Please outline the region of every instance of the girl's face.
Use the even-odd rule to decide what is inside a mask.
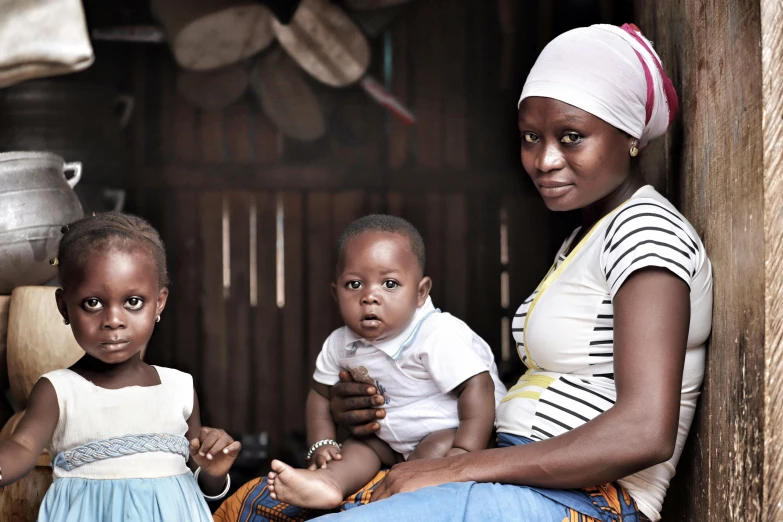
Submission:
[[[168,293],[168,288],[158,289],[157,269],[151,254],[141,248],[129,251],[111,248],[88,255],[82,266],[73,267],[67,277],[68,287],[57,291],[57,304],[63,318],[70,322],[75,339],[87,354],[105,363],[114,364],[123,362],[139,354],[146,346],[152,334],[156,318],[164,309]]]
[[[343,255],[332,289],[338,304],[343,322],[357,335],[369,341],[378,341],[392,338],[402,332],[412,320],[417,308],[423,305],[428,297],[431,284],[430,279],[422,276],[422,271],[410,246],[409,240],[401,234],[381,232],[366,232],[348,240],[344,246]]]
[[[630,180],[630,150],[633,139],[621,131],[592,114],[555,99],[539,97],[527,97],[521,104],[518,115],[518,123],[521,136],[521,157],[523,165],[550,210],[566,211],[584,208],[609,196]]]

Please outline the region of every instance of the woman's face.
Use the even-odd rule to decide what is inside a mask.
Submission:
[[[540,97],[528,97],[523,100],[518,113],[518,122],[521,135],[521,161],[550,211],[566,211],[584,208],[610,195],[622,187],[630,178],[630,149],[634,139],[597,117],[580,109],[555,99]]]

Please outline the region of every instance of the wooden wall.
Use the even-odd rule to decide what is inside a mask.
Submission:
[[[423,234],[428,251],[428,273],[434,279],[434,304],[466,320],[494,349],[501,369],[513,379],[521,369],[512,349],[508,361],[501,361],[501,208],[508,214],[510,303],[513,308],[529,294],[545,271],[558,238],[549,236],[550,216],[519,166],[515,100],[535,51],[535,32],[522,30],[539,20],[530,13],[517,10],[511,49],[512,67],[501,77],[499,20],[496,2],[419,0],[403,11],[385,35],[373,41],[372,75],[383,81],[417,115],[417,124],[409,128],[392,119],[356,87],[336,91],[312,82],[329,124],[326,138],[305,144],[282,137],[251,95],[223,110],[199,111],[178,96],[175,90],[176,68],[166,48],[147,48],[134,53],[133,77],[138,107],[132,138],[136,164],[130,209],[148,217],[161,231],[168,247],[173,280],[169,304],[151,344],[149,360],[191,372],[197,381],[204,421],[240,433],[267,432],[275,449],[304,427],[304,402],[316,356],[326,336],[341,323],[330,292],[336,238],[349,222],[369,212],[389,212],[409,219]],[[278,307],[276,291],[277,209],[283,207],[285,305]]]
[[[658,182],[680,206],[702,236],[713,264],[715,284],[713,333],[708,352],[705,382],[698,413],[682,460],[664,506],[664,520],[781,520],[780,402],[781,290],[781,161],[781,10],[780,3],[734,0],[725,2],[671,0],[657,3],[637,2],[640,29],[654,42],[681,96],[682,114],[676,129],[643,159],[649,172],[667,166],[667,175],[658,175]]]

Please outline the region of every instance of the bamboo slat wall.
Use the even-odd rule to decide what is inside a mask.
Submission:
[[[498,209],[505,204],[513,217],[509,229],[511,258],[521,256],[510,270],[514,303],[534,286],[547,261],[530,255],[535,237],[531,236],[528,219],[539,219],[538,200],[525,196],[470,195],[463,192],[382,193],[359,190],[331,192],[313,191],[262,192],[170,190],[162,198],[151,196],[144,207],[162,209],[161,215],[150,215],[167,239],[172,277],[171,295],[148,358],[192,373],[196,380],[203,412],[209,422],[239,432],[267,432],[276,443],[288,433],[303,429],[303,407],[315,358],[326,336],[341,323],[330,290],[334,264],[334,243],[342,230],[351,220],[370,212],[388,212],[406,217],[422,232],[428,251],[428,274],[434,279],[433,300],[438,306],[466,320],[492,346],[500,362],[501,313],[500,304],[500,233]],[[276,210],[279,201],[284,207],[285,305],[279,308],[276,290]],[[225,211],[229,217],[229,286],[223,287],[224,254],[222,245]],[[251,229],[257,250],[251,259]],[[512,359],[509,369],[517,367]]]

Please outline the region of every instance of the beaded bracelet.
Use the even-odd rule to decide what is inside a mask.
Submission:
[[[305,457],[305,461],[309,461],[316,449],[326,445],[333,445],[340,449],[342,448],[342,444],[340,444],[336,441],[332,439],[324,439],[313,444],[310,448]]]
[[[230,475],[227,473],[226,480],[226,485],[223,491],[219,494],[215,496],[210,496],[205,494],[202,489],[202,494],[205,499],[210,501],[219,500],[225,497],[230,489],[231,483]],[[198,479],[201,471],[201,467],[198,467],[194,474],[194,478],[198,485]]]

